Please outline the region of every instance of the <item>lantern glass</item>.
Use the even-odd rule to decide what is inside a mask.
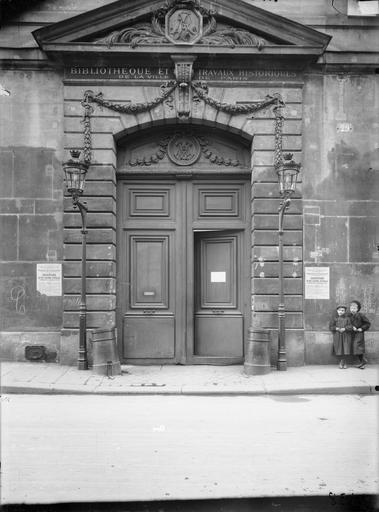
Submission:
[[[79,160],[80,151],[76,150],[71,150],[70,153],[72,158],[66,162],[63,163],[63,167],[65,174],[66,184],[67,190],[70,194],[75,195],[79,195],[83,194],[86,174],[87,172],[88,164],[84,162]]]
[[[296,189],[297,177],[299,173],[300,168],[300,164],[297,164],[292,158],[292,154],[285,154],[284,157],[284,162],[280,166],[277,171],[280,190],[280,194],[290,194],[294,193]]]
[[[298,169],[282,169],[278,172],[279,176],[280,193],[282,194],[287,193],[291,193],[295,192],[298,172]]]
[[[68,165],[64,167],[66,182],[67,189],[69,193],[76,192],[74,193],[82,194],[84,189],[85,176],[87,171],[79,166],[74,166]]]

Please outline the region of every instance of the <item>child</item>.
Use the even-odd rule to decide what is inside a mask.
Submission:
[[[333,349],[335,356],[340,357],[339,368],[342,369],[347,369],[346,356],[351,354],[351,331],[352,327],[350,321],[350,319],[347,315],[347,307],[343,305],[339,305],[336,309],[336,312],[330,322],[328,327],[333,334]]]
[[[371,323],[360,311],[361,305],[358,301],[354,300],[350,302],[350,308],[349,319],[352,326],[352,350],[354,355],[358,355],[359,361],[357,368],[364,369],[367,362],[365,355],[365,346],[364,331],[367,331],[370,327]]]

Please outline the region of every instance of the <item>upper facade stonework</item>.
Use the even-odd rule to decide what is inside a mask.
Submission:
[[[196,44],[212,46],[224,46],[228,47],[245,46],[256,47],[260,50],[268,41],[258,35],[239,26],[234,26],[216,22],[217,11],[213,9],[209,10],[201,6],[199,0],[171,0],[166,2],[164,6],[154,12],[149,22],[137,23],[133,25],[128,24],[94,41],[98,43],[105,43],[109,46],[115,44],[129,44],[132,48],[145,45],[165,45],[169,44],[191,46]],[[273,40],[269,43],[275,44]]]
[[[167,55],[179,54],[186,52],[199,56],[211,53],[216,58],[230,55],[250,58],[256,54],[261,59],[269,58],[289,59],[295,56],[304,61],[315,61],[325,50],[330,40],[329,36],[306,26],[251,5],[244,0],[220,0],[213,2],[198,0],[132,0],[128,2],[122,0],[37,30],[33,34],[41,49],[53,59],[68,63],[81,58],[88,64],[106,55],[115,62],[119,58],[135,56],[149,58],[154,54]]]

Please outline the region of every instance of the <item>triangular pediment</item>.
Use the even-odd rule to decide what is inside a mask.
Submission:
[[[42,50],[53,57],[62,60],[70,60],[75,53],[89,57],[92,53],[116,56],[137,55],[156,53],[171,54],[188,52],[194,55],[209,53],[222,56],[241,54],[246,56],[251,55],[287,57],[296,55],[300,57],[315,60],[323,53],[330,40],[330,36],[288,19],[251,5],[250,0],[219,0],[215,2],[195,0],[132,0],[128,2],[122,0],[37,30],[33,34]]]

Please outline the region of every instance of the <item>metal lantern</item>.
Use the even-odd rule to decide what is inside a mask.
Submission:
[[[293,160],[293,154],[289,153],[283,155],[283,160],[277,171],[280,190],[280,195],[291,195],[296,189],[297,176],[298,176],[301,165]]]
[[[284,155],[277,168],[280,191],[282,198],[278,212],[279,212],[278,246],[279,250],[279,294],[278,317],[278,350],[277,369],[280,371],[287,370],[286,339],[285,320],[284,285],[283,260],[283,238],[284,232],[283,225],[285,212],[289,208],[291,200],[291,195],[295,192],[297,179],[300,169],[300,165],[293,160],[293,154],[289,153]]]
[[[82,237],[81,279],[81,294],[79,308],[79,343],[78,370],[88,370],[87,342],[86,325],[87,306],[86,301],[86,236],[88,232],[86,224],[87,207],[85,203],[80,201],[79,198],[83,193],[86,174],[90,163],[79,160],[80,154],[80,150],[71,150],[70,153],[72,158],[62,164],[65,175],[66,185],[68,193],[71,194],[74,207],[79,209],[81,217],[82,225],[81,233]]]
[[[72,158],[67,161],[63,163],[63,167],[65,174],[66,184],[67,190],[71,195],[76,196],[83,194],[85,179],[88,168],[88,164],[83,161],[79,161],[80,154],[80,150],[71,150],[70,153]]]

